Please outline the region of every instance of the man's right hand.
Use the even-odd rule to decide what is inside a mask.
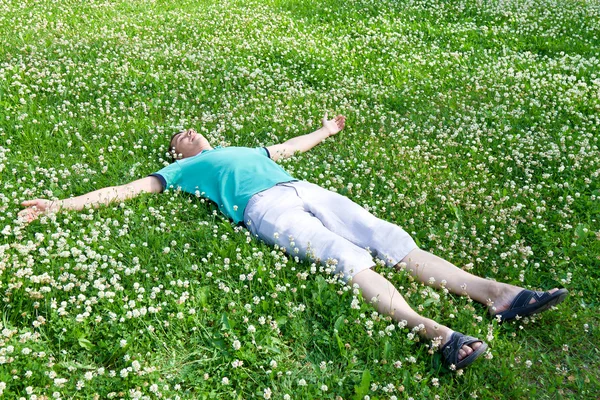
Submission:
[[[58,212],[60,209],[60,201],[54,201],[43,199],[35,199],[33,200],[27,200],[22,202],[21,206],[26,208],[22,210],[18,213],[18,217],[24,220],[29,223],[35,220],[45,213]]]

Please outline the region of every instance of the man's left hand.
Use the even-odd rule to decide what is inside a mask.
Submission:
[[[334,118],[330,120],[327,119],[327,112],[322,121],[323,127],[328,133],[330,136],[336,134],[342,130],[345,126],[345,116],[341,115],[338,115]]]

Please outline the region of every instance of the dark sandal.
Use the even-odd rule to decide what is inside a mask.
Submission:
[[[494,315],[494,317],[500,317],[500,322],[509,321],[516,318],[517,316],[524,317],[544,311],[555,305],[560,304],[567,296],[569,292],[565,289],[559,289],[553,293],[533,291],[524,289],[516,296],[507,310]],[[530,304],[531,298],[535,298],[535,302]]]
[[[479,339],[470,336],[464,335],[458,332],[453,332],[449,340],[440,350],[442,352],[444,363],[448,368],[458,370],[470,365],[486,351],[488,347],[486,343]],[[465,345],[471,347],[471,345],[480,341],[481,345],[478,349],[473,349],[473,352],[459,361],[459,350]]]

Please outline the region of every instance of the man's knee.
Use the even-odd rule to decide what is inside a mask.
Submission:
[[[370,267],[362,269],[358,272],[347,275],[348,279],[347,280],[347,284],[351,286],[356,283],[359,284],[360,282],[364,282],[369,280],[372,275],[377,273],[372,269],[374,265],[370,266]]]
[[[417,260],[426,252],[418,247],[416,247],[410,251],[409,252],[406,256],[401,259],[400,262],[395,265],[394,268],[398,269],[402,269],[404,266],[401,264],[409,265],[416,260]]]

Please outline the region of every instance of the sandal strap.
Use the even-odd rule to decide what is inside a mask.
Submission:
[[[443,346],[441,350],[443,355],[445,359],[448,364],[458,364],[458,351],[465,345],[469,346],[474,343],[480,342],[483,343],[483,341],[474,337],[462,334],[458,332],[453,332],[449,341]]]
[[[547,297],[552,296],[547,292],[541,292],[524,289],[517,295],[511,304],[508,309],[509,310],[517,308],[524,307],[530,304],[531,299],[534,298],[535,302],[533,303],[541,301]]]

